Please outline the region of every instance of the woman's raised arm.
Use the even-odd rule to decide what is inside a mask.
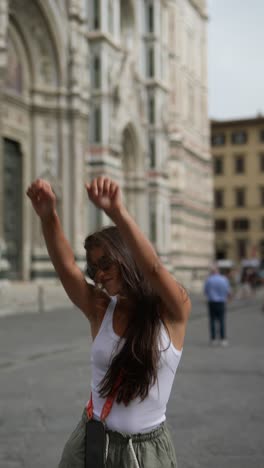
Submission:
[[[86,282],[84,275],[79,268],[75,261],[74,255],[70,245],[65,236],[56,209],[56,197],[50,185],[46,180],[38,179],[30,185],[27,191],[27,195],[30,199],[34,209],[41,221],[42,230],[47,248],[51,261],[70,300],[90,319],[93,309],[94,287]]]
[[[184,288],[180,285],[163,265],[150,242],[143,233],[128,212],[122,201],[120,186],[112,180],[106,177],[100,177],[93,180],[91,184],[86,184],[89,199],[99,208],[103,209],[108,216],[113,220],[131,251],[137,264],[161,299],[165,307],[164,308],[168,320],[177,322],[186,323],[189,316],[191,305],[190,300]]]

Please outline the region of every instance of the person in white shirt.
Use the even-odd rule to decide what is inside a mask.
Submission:
[[[81,420],[65,445],[59,467],[82,468],[86,466],[97,468],[96,462],[89,458],[89,446],[87,451],[87,422],[104,420],[106,435],[104,449],[104,458],[100,466],[111,467],[172,468],[177,466],[175,453],[166,421],[166,407],[182,352],[187,323],[191,307],[190,299],[185,289],[178,283],[164,266],[151,244],[128,212],[123,202],[119,185],[110,178],[102,176],[85,185],[90,202],[106,213],[115,225],[89,235],[84,241],[87,263],[87,274],[94,283],[88,282],[76,263],[72,250],[64,235],[56,209],[56,197],[49,183],[41,178],[34,181],[28,189],[27,193],[37,214],[40,218],[44,237],[51,260],[65,290],[72,301],[84,314],[90,322],[93,341],[91,353],[92,376],[91,383],[91,397],[83,413]]]

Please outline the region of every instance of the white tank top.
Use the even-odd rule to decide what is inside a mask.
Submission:
[[[162,351],[158,369],[157,382],[150,388],[148,396],[142,401],[137,397],[126,406],[122,403],[118,404],[114,402],[111,411],[106,420],[107,428],[111,430],[129,434],[141,433],[150,431],[163,422],[166,418],[166,407],[170,394],[176,371],[181,357],[182,351],[177,350],[171,342],[168,336],[164,325],[161,326],[161,347]],[[91,383],[91,387],[93,398],[94,416],[99,419],[105,399],[100,398],[98,391],[100,384],[108,369],[112,358],[122,347],[124,340],[114,333],[113,326],[113,314],[117,300],[118,299],[112,296],[99,331],[92,345],[91,354],[92,378]]]

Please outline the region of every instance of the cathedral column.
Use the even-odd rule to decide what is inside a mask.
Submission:
[[[69,179],[70,184],[63,189],[68,191],[69,205],[64,208],[71,212],[70,223],[70,239],[76,258],[82,261],[84,257],[83,243],[85,235],[85,217],[87,198],[84,187],[85,179],[85,156],[88,140],[88,76],[89,72],[88,68],[87,45],[85,35],[85,30],[86,26],[81,11],[75,10],[70,16],[69,20],[70,24],[70,73],[69,104],[70,124]]]
[[[7,61],[7,46],[6,42],[8,21],[8,6],[6,0],[2,0],[0,3],[0,279],[4,277],[8,269],[8,265],[6,260],[4,260],[3,255],[5,248],[4,229],[4,225],[2,220],[4,219],[4,177],[4,158],[3,133],[3,104],[4,96],[5,74],[6,67]]]
[[[108,32],[108,4],[107,6],[108,0],[100,0],[101,9],[100,10],[101,15],[100,18],[101,21],[100,26],[100,30],[104,32],[104,33]]]

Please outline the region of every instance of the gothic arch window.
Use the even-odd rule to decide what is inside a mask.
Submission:
[[[93,0],[93,29],[100,29],[100,0]]]
[[[102,88],[101,87],[101,61],[99,56],[97,54],[93,59],[92,76],[92,80],[93,88],[98,89]]]
[[[148,97],[148,120],[151,125],[155,124],[155,96],[152,94],[151,93]]]
[[[154,5],[153,1],[149,1],[146,5],[146,29],[147,33],[154,33]]]
[[[147,68],[147,77],[151,78],[154,77],[154,46],[147,46],[147,64],[146,62]]]
[[[129,127],[125,127],[122,137],[123,159],[123,164],[125,171],[131,171],[135,170],[136,164],[135,158],[136,150],[135,142],[133,136],[133,134]]]
[[[150,224],[150,236],[151,242],[153,242],[155,244],[157,240],[157,216],[155,210],[154,212],[154,208],[152,208],[150,212],[150,220],[149,218]]]
[[[23,90],[23,73],[22,64],[17,50],[14,42],[9,35],[8,37],[7,44],[8,56],[6,73],[5,80],[5,86],[7,90],[14,92],[18,94],[22,94]]]
[[[134,38],[134,10],[132,5],[131,0],[120,0],[120,25],[121,39],[123,44],[125,48],[131,50],[133,46]]]
[[[154,137],[150,137],[149,140],[149,165],[151,169],[155,168],[156,166],[156,148],[155,141]]]
[[[101,110],[99,106],[96,106],[93,113],[93,131],[94,129],[93,141],[96,143],[100,143],[101,141],[102,126],[101,121]]]

